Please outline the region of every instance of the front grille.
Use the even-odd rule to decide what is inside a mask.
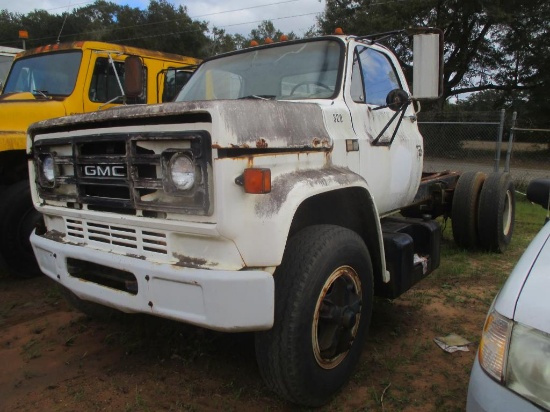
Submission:
[[[69,240],[76,242],[85,242],[91,244],[119,246],[126,249],[131,253],[139,255],[147,255],[147,252],[151,253],[168,255],[167,237],[165,233],[153,230],[126,227],[76,219],[66,219],[67,236]]]
[[[208,177],[211,167],[210,135],[206,132],[195,132],[191,133],[154,133],[98,135],[58,139],[41,139],[36,141],[33,148],[35,164],[37,172],[37,183],[40,196],[47,201],[65,202],[67,207],[140,215],[149,212],[169,212],[204,215],[211,214],[210,190]],[[176,153],[185,153],[194,160],[196,169],[196,182],[193,188],[186,191],[175,190],[165,171],[168,158]],[[43,159],[52,155],[56,170],[55,184],[48,187],[41,175],[41,166]]]

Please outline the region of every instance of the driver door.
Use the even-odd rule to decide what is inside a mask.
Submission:
[[[422,138],[418,130],[412,105],[408,106],[400,123],[398,115],[391,121],[396,112],[386,107],[386,97],[391,90],[402,89],[409,93],[401,70],[397,70],[398,64],[393,55],[382,47],[357,44],[353,46],[352,57],[348,63],[351,76],[345,91],[346,101],[352,115],[354,131],[359,141],[360,159],[360,174],[366,179],[380,213],[398,209],[411,202],[417,191],[422,171]]]

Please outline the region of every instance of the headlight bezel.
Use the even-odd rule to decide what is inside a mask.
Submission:
[[[487,316],[484,326],[482,336],[479,347],[478,355],[480,364],[483,369],[487,374],[500,383],[504,383],[504,379],[506,371],[507,350],[508,350],[512,325],[512,321],[494,310],[490,310]]]

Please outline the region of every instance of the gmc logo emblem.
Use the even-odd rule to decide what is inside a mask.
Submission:
[[[83,171],[85,176],[104,177],[126,177],[126,167],[122,165],[85,165]]]

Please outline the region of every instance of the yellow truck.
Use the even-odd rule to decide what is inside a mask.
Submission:
[[[49,45],[22,52],[16,55],[0,96],[0,268],[18,277],[29,277],[40,273],[29,242],[29,235],[34,227],[41,224],[41,216],[34,210],[29,189],[26,153],[26,132],[29,125],[37,121],[85,112],[103,111],[115,106],[134,104],[151,104],[171,101],[189,78],[200,61],[190,57],[94,41],[81,41],[69,43]],[[90,155],[93,155],[93,147],[89,147]]]

